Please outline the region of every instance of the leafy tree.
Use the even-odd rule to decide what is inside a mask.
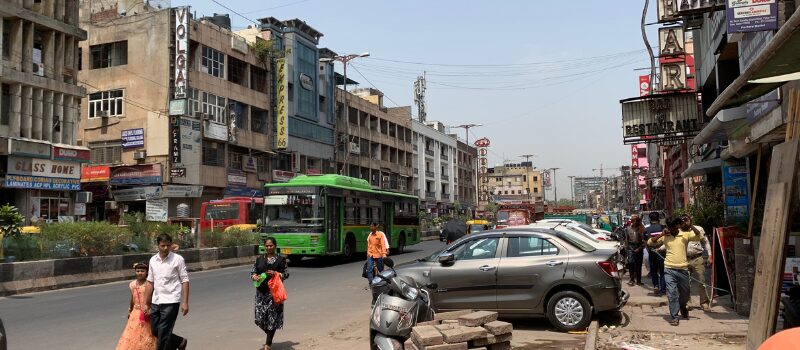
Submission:
[[[21,215],[16,207],[7,203],[0,208],[0,231],[4,240],[8,239],[14,243],[9,245],[7,254],[13,252],[17,254],[16,250],[19,250],[20,242],[22,235],[20,229],[20,224],[24,221],[24,217]],[[6,250],[6,244],[3,244],[2,249]]]
[[[724,212],[724,204],[722,196],[722,192],[720,188],[715,186],[704,186],[696,188],[693,194],[693,200],[687,207],[680,209],[674,211],[674,215],[677,216],[685,214],[690,216],[694,224],[703,227],[708,232],[715,227],[725,225]]]

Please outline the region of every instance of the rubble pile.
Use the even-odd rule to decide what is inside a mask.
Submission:
[[[418,350],[461,350],[472,349],[495,350],[508,350],[512,349],[511,345],[513,326],[509,323],[496,320],[498,316],[497,312],[464,310],[437,314],[434,321],[422,322],[413,328],[411,338],[405,342],[405,349]]]

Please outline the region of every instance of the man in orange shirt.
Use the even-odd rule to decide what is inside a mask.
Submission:
[[[376,268],[378,273],[383,271],[383,260],[388,254],[387,244],[385,235],[382,231],[378,231],[378,223],[373,222],[370,227],[371,231],[367,238],[367,259],[366,270],[368,282],[370,284],[375,275]]]

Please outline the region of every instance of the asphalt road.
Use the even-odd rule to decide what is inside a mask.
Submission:
[[[117,282],[108,284],[0,298],[0,314],[8,334],[10,350],[46,349],[114,349],[126,322],[126,315],[129,301],[128,282]],[[321,259],[306,259],[299,264],[290,264],[290,277],[286,282],[288,297],[285,312],[285,329],[277,331],[272,349],[291,349],[308,342],[342,330],[346,325],[357,324],[369,317],[370,296],[360,272],[363,262],[342,263]],[[259,349],[265,341],[265,335],[253,322],[254,289],[249,279],[250,266],[190,273],[190,313],[185,317],[179,315],[174,332],[188,338],[190,349]],[[427,256],[444,244],[437,241],[428,241],[409,248],[405,254],[394,256],[394,260],[399,263]]]

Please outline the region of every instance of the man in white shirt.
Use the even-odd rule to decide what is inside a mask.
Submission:
[[[189,311],[189,278],[183,257],[173,252],[171,248],[173,244],[172,239],[168,234],[160,234],[156,240],[159,252],[150,259],[149,266],[149,271],[147,279],[153,286],[153,291],[151,305],[151,328],[153,335],[157,337],[157,350],[186,349],[187,340],[172,333],[179,310],[186,316]]]

